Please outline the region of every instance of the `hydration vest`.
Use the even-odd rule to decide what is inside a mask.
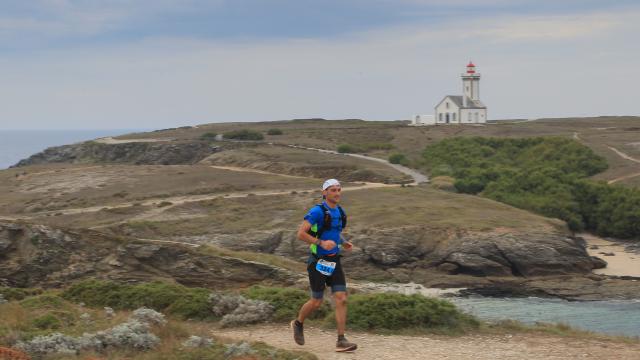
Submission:
[[[322,223],[323,222],[322,226],[318,229],[318,223],[312,225],[308,233],[316,238],[320,238],[323,232],[330,229],[332,225],[332,219],[330,209],[322,203],[315,205],[322,209],[324,215]],[[347,224],[347,217],[343,209],[339,206],[337,206],[340,213],[341,223],[341,229],[345,228]],[[317,244],[310,244],[310,250],[313,255],[317,255]]]

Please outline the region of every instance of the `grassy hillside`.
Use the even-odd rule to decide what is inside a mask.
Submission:
[[[640,160],[640,117],[605,117],[583,118],[543,119],[532,121],[503,121],[482,126],[447,126],[409,127],[407,121],[388,121],[380,122],[356,120],[304,120],[249,123],[231,123],[205,124],[194,127],[162,130],[148,133],[132,134],[118,138],[124,139],[143,138],[185,139],[198,139],[207,132],[218,133],[241,129],[251,129],[262,132],[265,136],[264,142],[271,142],[279,144],[293,144],[335,150],[342,144],[360,146],[368,144],[389,144],[392,148],[384,149],[372,149],[367,153],[386,159],[393,153],[402,153],[408,157],[412,166],[421,167],[421,155],[424,147],[446,138],[475,136],[509,138],[518,137],[555,136],[570,138],[577,137],[599,155],[605,157],[609,165],[608,170],[595,176],[599,179],[610,180],[632,174],[640,174],[640,163],[627,160],[622,158],[610,149],[610,146]],[[283,135],[268,135],[268,130],[275,128],[281,130]],[[637,185],[640,180],[636,179],[622,184]]]

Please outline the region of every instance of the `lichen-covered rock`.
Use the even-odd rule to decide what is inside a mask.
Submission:
[[[269,303],[263,301],[247,299],[239,295],[228,295],[216,293],[212,293],[209,298],[212,308],[212,312],[217,316],[222,316],[221,323],[224,326],[228,326],[257,323],[269,320],[273,313],[274,309]]]
[[[144,324],[151,325],[162,325],[166,324],[165,316],[163,314],[151,309],[144,307],[135,310],[129,318],[131,320],[139,322]]]
[[[193,348],[210,347],[214,345],[214,340],[210,338],[206,338],[198,336],[192,335],[186,340],[182,343],[182,347]]]
[[[251,347],[249,343],[245,342],[241,342],[239,343],[234,343],[226,345],[225,356],[230,358],[233,357],[237,357],[249,355],[255,353],[255,350]]]

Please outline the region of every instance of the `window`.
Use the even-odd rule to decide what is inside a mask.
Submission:
[[[478,112],[476,112],[475,115],[475,121],[478,122],[479,118]]]
[[[449,109],[449,104],[450,103],[446,102],[446,108]]]
[[[453,113],[452,116],[452,121],[455,122],[456,120],[456,113]]]
[[[467,121],[470,122],[472,121],[472,115],[470,112],[466,114],[468,115],[467,117]]]
[[[439,113],[439,122],[442,122],[443,120],[443,114],[441,113]]]

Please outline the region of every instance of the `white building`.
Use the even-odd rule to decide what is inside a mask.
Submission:
[[[414,115],[412,118],[410,126],[411,125],[417,126],[422,125],[434,125],[435,123],[435,119],[434,115]]]
[[[480,92],[479,88],[480,74],[475,72],[475,65],[470,62],[467,66],[467,72],[461,75],[463,84],[463,96],[448,95],[435,106],[435,118],[436,124],[467,124],[486,123],[487,119],[487,108],[479,99]]]

